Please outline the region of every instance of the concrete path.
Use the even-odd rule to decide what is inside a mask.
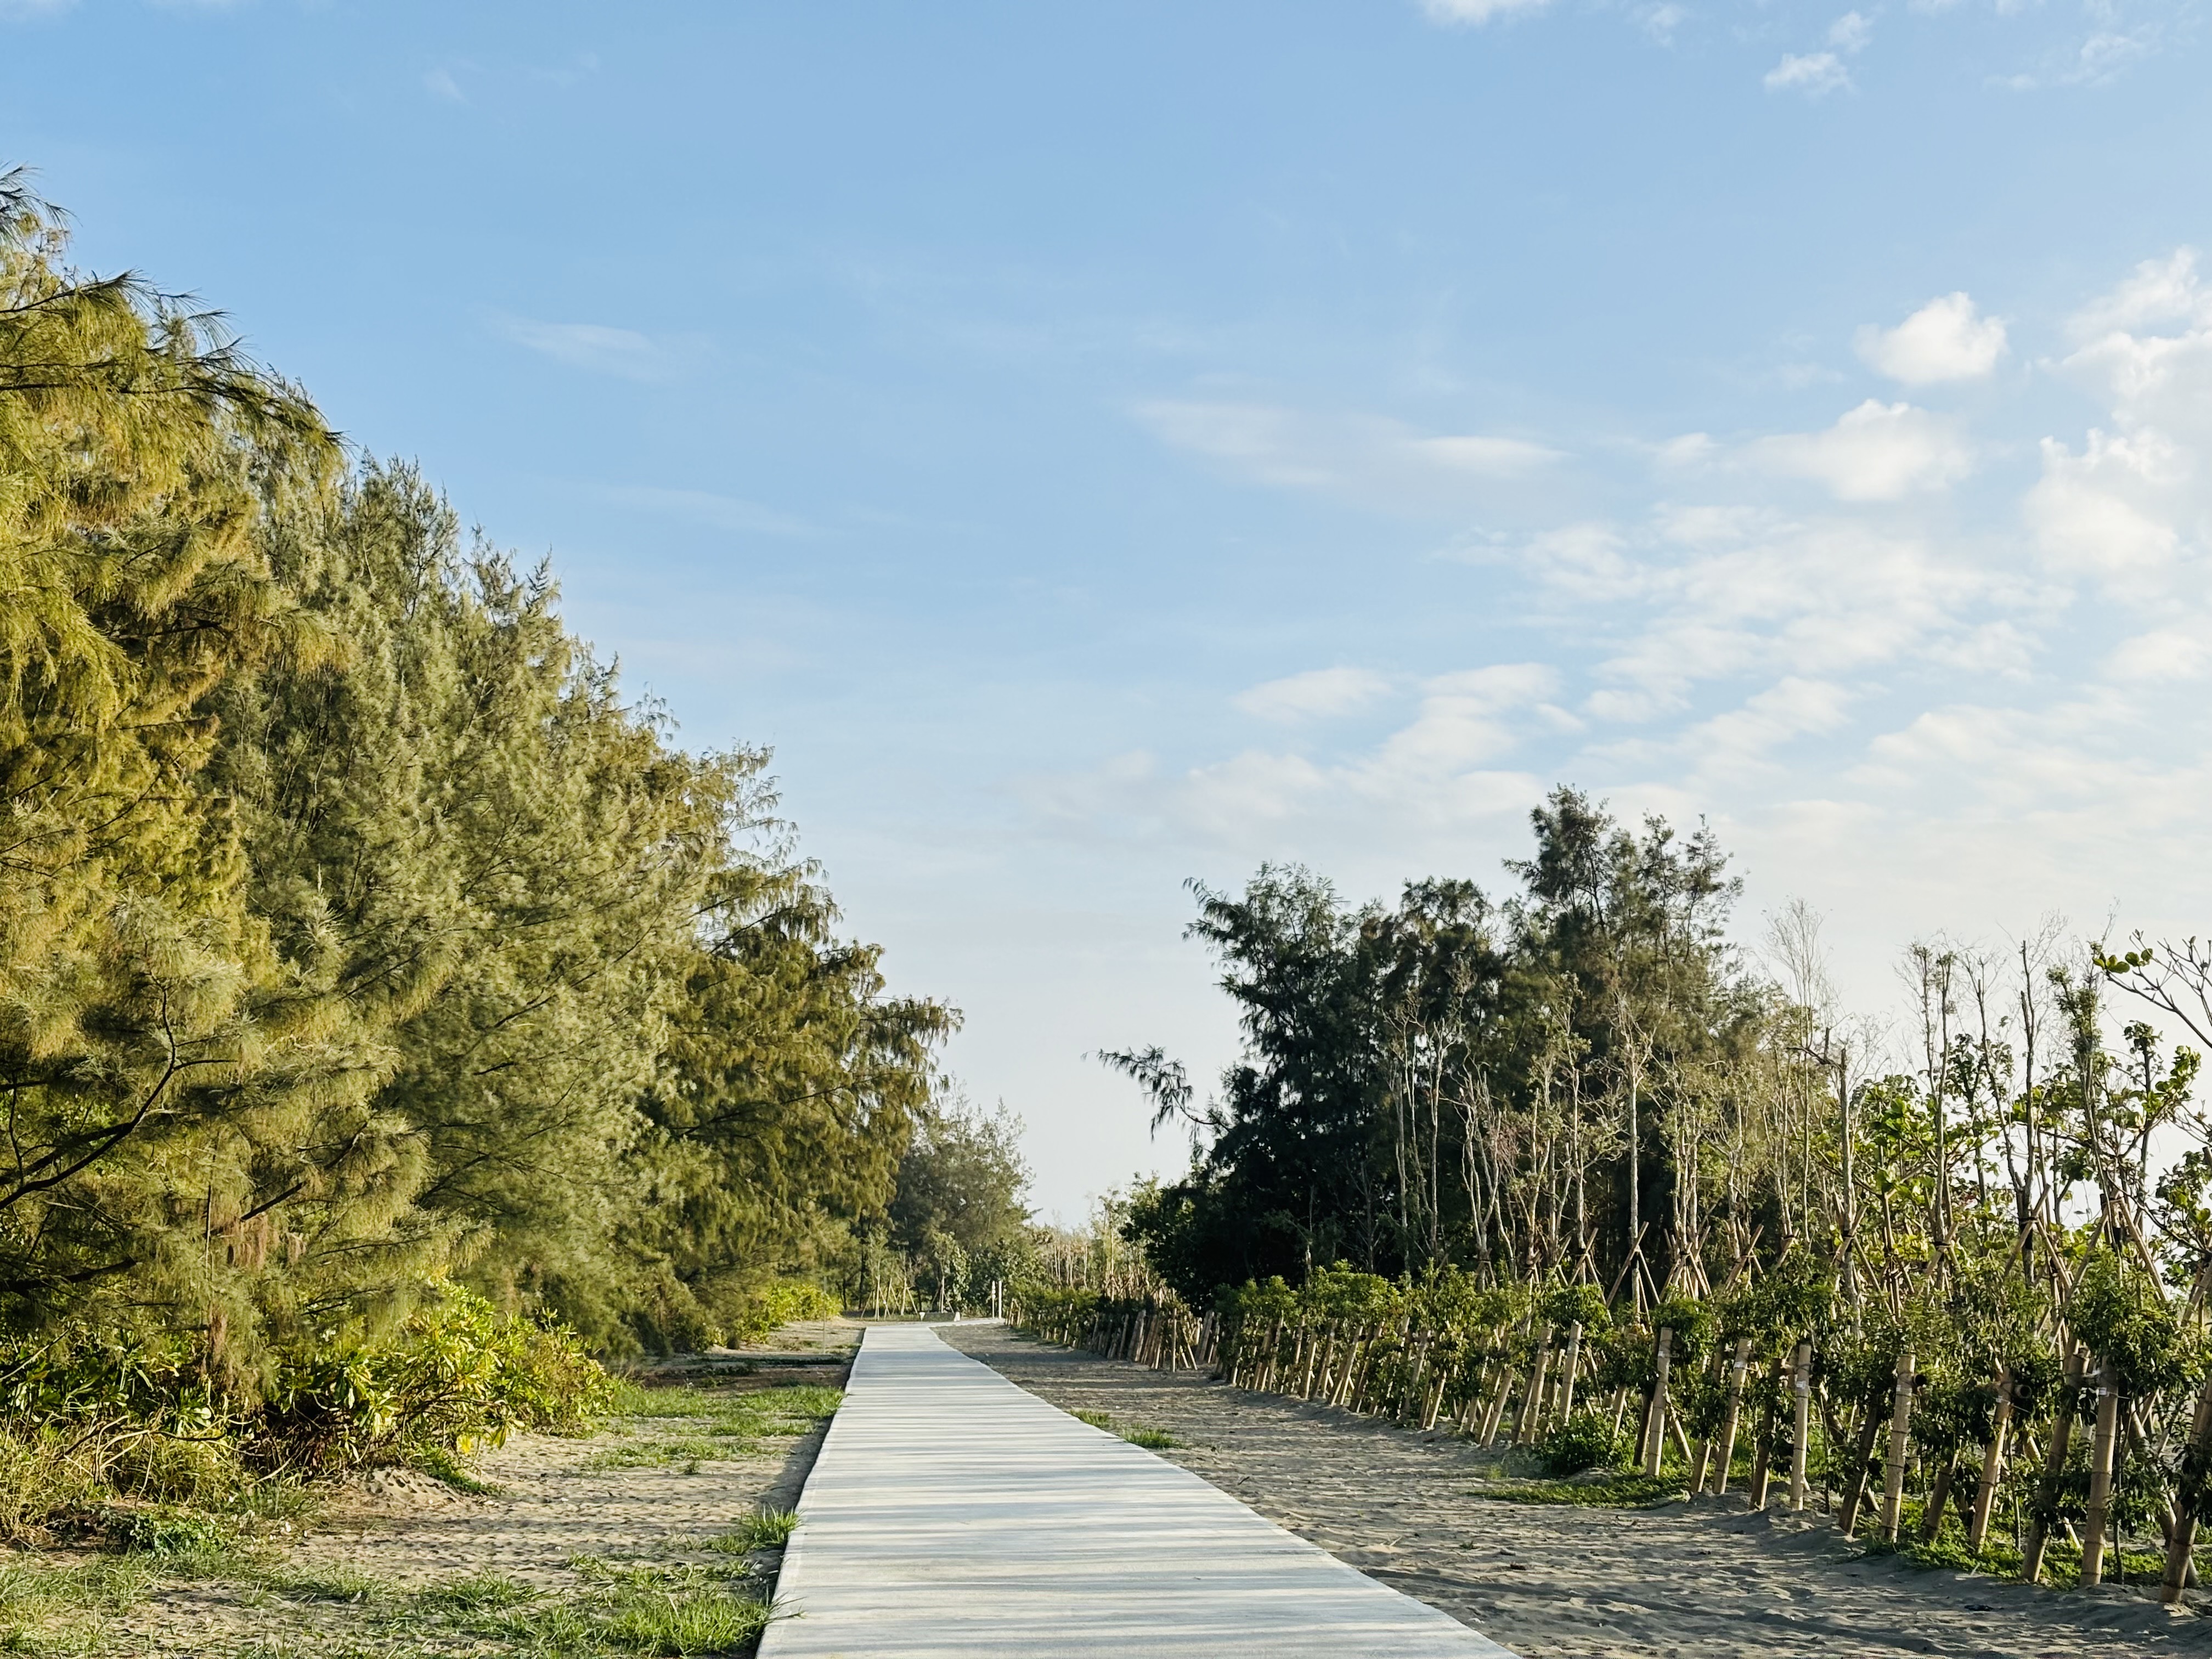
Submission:
[[[785,1553],[777,1599],[797,1616],[775,1622],[761,1644],[762,1659],[853,1659],[855,1656],[1147,1659],[1153,1656],[1335,1659],[1510,1659],[1505,1650],[1444,1614],[1364,1576],[1181,1468],[1061,1412],[949,1347],[925,1326],[876,1326],[866,1332],[846,1395],[799,1502],[800,1524]]]

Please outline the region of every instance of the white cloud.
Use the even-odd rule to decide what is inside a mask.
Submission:
[[[2138,580],[2163,573],[2181,550],[2181,536],[2158,508],[2179,478],[2185,462],[2173,446],[2152,431],[2118,438],[2094,429],[2079,455],[2053,439],[2043,441],[2044,476],[2029,492],[2025,506],[2027,519],[2046,558],[2060,569]]]
[[[1815,98],[1852,85],[1849,72],[1834,52],[1825,52],[1808,55],[1785,54],[1779,63],[1763,77],[1763,83],[1769,91],[1796,91]]]
[[[1357,712],[1389,692],[1390,682],[1383,676],[1369,670],[1352,667],[1338,667],[1306,672],[1253,686],[1232,699],[1238,709],[1265,720],[1282,721],[1333,717]]]
[[[447,68],[436,67],[427,72],[422,78],[422,85],[434,95],[444,100],[458,104],[465,104],[467,100],[453,75]]]
[[[2118,331],[2133,331],[2163,324],[2212,322],[2212,299],[2197,277],[2196,251],[2184,246],[2163,259],[2145,260],[2109,294],[2097,297],[2077,311],[2069,320],[2069,330],[2078,340],[2091,340]]]
[[[2212,619],[2198,617],[2193,626],[2157,628],[2122,641],[2109,658],[2106,671],[2117,680],[2140,682],[2191,681],[2203,678],[2212,669]]]
[[[1279,487],[1328,492],[1396,509],[1462,505],[1487,498],[1495,487],[1531,479],[1565,458],[1560,452],[1528,440],[1487,434],[1425,435],[1401,422],[1367,414],[1317,414],[1265,404],[1156,400],[1137,406],[1137,417],[1172,447],[1207,457],[1255,481]]]
[[[1549,0],[1420,0],[1421,9],[1431,21],[1447,25],[1480,26],[1496,19],[1541,10],[1549,3]]]
[[[1559,458],[1559,452],[1528,441],[1508,438],[1469,435],[1433,437],[1412,441],[1417,452],[1448,470],[1493,478],[1521,477]]]
[[[1819,433],[1784,434],[1757,441],[1747,451],[1756,465],[1778,475],[1808,479],[1824,485],[1840,501],[1860,502],[1896,501],[1915,493],[1941,489],[1966,475],[1972,465],[1972,453],[1953,422],[1905,403],[1886,404],[1869,399],[1842,416],[1833,427]]]
[[[1657,3],[1646,6],[1635,15],[1641,27],[1650,39],[1662,45],[1672,46],[1675,30],[1687,20],[1689,14],[1683,6],[1673,3]]]
[[[1999,319],[1980,317],[1971,297],[1962,291],[1931,301],[1893,329],[1882,330],[1870,325],[1859,329],[1854,345],[1860,358],[1876,371],[1906,385],[1917,386],[1978,378],[1990,374],[2007,348],[2006,325]]]
[[[586,323],[549,323],[519,318],[503,318],[497,322],[498,330],[508,338],[530,349],[572,366],[641,381],[669,380],[678,372],[678,363],[669,351],[646,335],[629,329]]]
[[[1827,44],[1839,52],[1854,55],[1864,50],[1871,40],[1872,27],[1871,21],[1854,9],[1838,18],[1831,27],[1827,37]]]

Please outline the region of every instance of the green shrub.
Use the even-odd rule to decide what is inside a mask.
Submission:
[[[574,1434],[586,1430],[614,1409],[614,1383],[567,1329],[502,1315],[474,1292],[447,1284],[387,1344],[309,1352],[285,1368],[260,1427],[267,1461],[276,1466],[331,1468],[400,1458],[415,1450],[470,1451],[501,1443],[518,1429]]]
[[[1593,1469],[1625,1466],[1627,1456],[1626,1437],[1615,1433],[1610,1419],[1587,1410],[1576,1412],[1566,1423],[1548,1432],[1539,1443],[1536,1450],[1547,1474],[1557,1479]]]

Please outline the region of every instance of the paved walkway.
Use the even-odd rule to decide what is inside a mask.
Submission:
[[[925,1326],[875,1326],[866,1333],[845,1397],[807,1484],[778,1587],[779,1601],[800,1616],[775,1622],[761,1644],[762,1659],[857,1659],[857,1656],[1149,1659],[1153,1656],[1334,1659],[1511,1659],[1504,1650],[1446,1615],[1366,1577],[1181,1468],[1061,1412],[946,1346]]]

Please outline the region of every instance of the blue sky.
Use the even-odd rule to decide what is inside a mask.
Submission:
[[[2083,928],[2212,925],[2206,719],[2212,383],[2212,100],[2200,12],[2182,3],[1595,4],[1565,0],[1130,4],[0,4],[0,149],[77,216],[87,264],[134,268],[215,304],[368,450],[413,458],[499,541],[556,559],[572,620],[703,744],[772,743],[787,805],[861,934],[885,941],[896,982],[966,1010],[951,1060],[973,1095],[1021,1112],[1048,1210],[1177,1157],[1086,1050],[1157,1040],[1212,1070],[1234,1039],[1203,957],[1179,939],[1188,877],[1232,884],[1263,859],[1306,860],[1363,897],[1431,872],[1498,881],[1534,800],[1555,780],[1719,829],[1750,881],[1743,927],[1796,895],[1823,912],[1842,981],[1870,1009],[1895,999],[1887,963],[1916,935],[2001,940],[2057,910]]]

